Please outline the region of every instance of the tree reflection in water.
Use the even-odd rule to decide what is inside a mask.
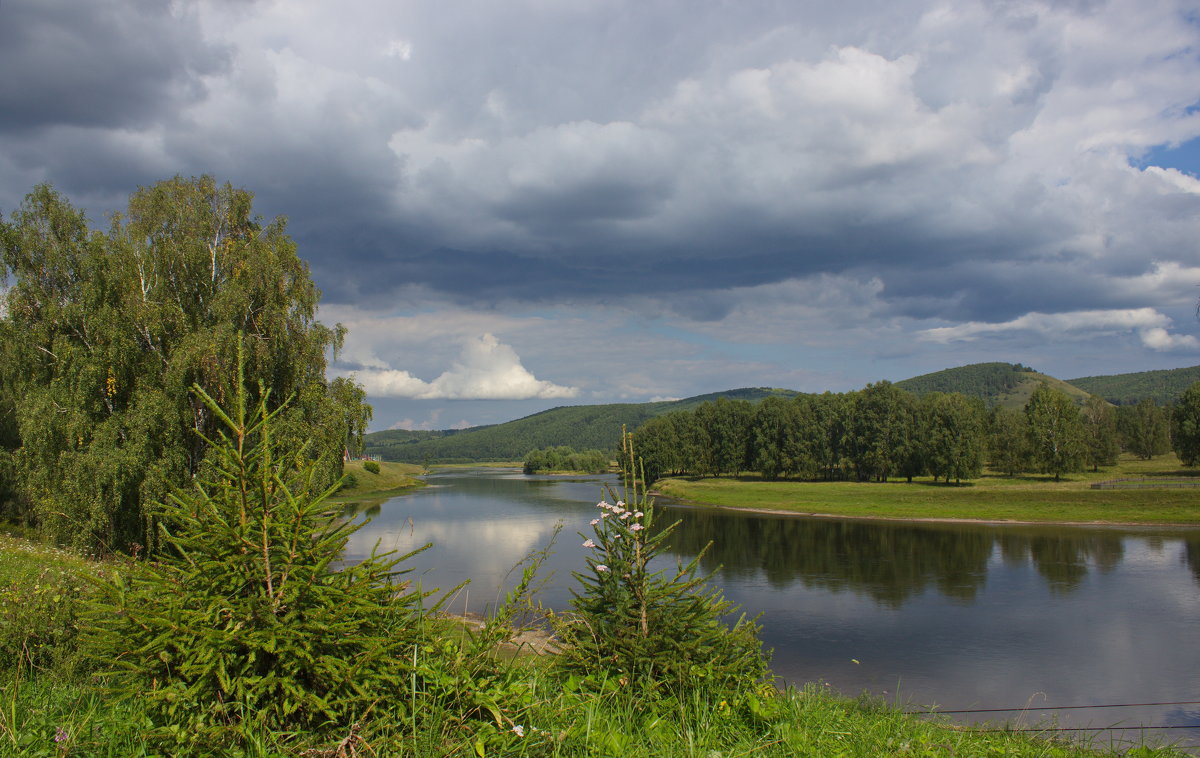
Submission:
[[[1191,570],[1197,583],[1200,584],[1200,539],[1190,539],[1185,541],[1184,559]]]
[[[995,555],[1011,566],[1031,563],[1055,594],[1067,594],[1077,589],[1091,570],[1109,573],[1124,557],[1123,534],[1115,530],[1101,531],[1062,527],[985,526],[962,524],[921,524],[815,518],[767,517],[697,509],[675,511],[683,518],[672,544],[672,553],[687,559],[712,541],[703,563],[707,571],[719,567],[722,577],[748,577],[761,573],[776,590],[796,583],[837,591],[849,590],[865,594],[883,606],[896,609],[910,599],[932,589],[949,598],[966,603],[973,602],[986,581],[988,563]],[[1187,541],[1186,560],[1200,583],[1200,541]]]

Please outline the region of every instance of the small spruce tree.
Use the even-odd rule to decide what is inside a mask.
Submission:
[[[116,665],[111,682],[118,694],[143,699],[154,722],[151,738],[174,754],[200,743],[215,751],[242,743],[252,733],[304,730],[311,735],[345,733],[380,702],[410,685],[414,646],[422,642],[422,595],[396,583],[397,565],[409,556],[375,555],[354,565],[334,566],[356,525],[324,502],[336,487],[316,489],[317,465],[300,450],[283,450],[271,430],[283,408],[267,411],[267,391],[261,388],[256,406],[248,409],[239,355],[238,389],[229,414],[198,386],[193,391],[222,426],[210,443],[213,454],[191,493],[176,494],[156,510],[164,549],[154,562],[130,560],[124,568],[97,582],[100,598],[90,613],[90,650],[103,663]],[[387,706],[392,714],[404,707],[399,698]]]

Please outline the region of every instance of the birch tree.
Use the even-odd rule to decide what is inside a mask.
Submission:
[[[255,395],[260,384],[277,404],[293,399],[278,420],[278,438],[319,463],[319,477],[331,483],[340,473],[342,450],[360,437],[370,413],[362,392],[343,382],[328,383],[325,377],[326,355],[341,346],[343,328],[324,326],[314,318],[320,295],[281,218],[266,222],[252,213],[252,193],[206,177],[171,179],[133,192],[126,211],[113,217],[107,231],[93,230],[84,214],[49,186],[37,186],[0,229],[0,252],[8,285],[0,328],[0,432],[16,483],[16,502],[9,505],[9,514],[42,528],[53,540],[99,551],[149,547],[154,534],[147,506],[192,479],[205,457],[214,427],[211,411],[188,392],[194,383],[220,403],[232,395],[238,342],[245,342],[246,371]]]

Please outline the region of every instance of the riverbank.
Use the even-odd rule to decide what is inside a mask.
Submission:
[[[1101,471],[1073,474],[1056,481],[1050,476],[1020,475],[1011,477],[988,471],[981,479],[956,485],[919,478],[910,483],[900,478],[885,483],[768,481],[755,477],[727,478],[667,478],[654,483],[655,494],[683,503],[753,511],[767,514],[911,520],[1031,523],[1150,525],[1200,525],[1200,489],[1147,488],[1143,489],[1092,489],[1092,483],[1127,477],[1180,477],[1194,480],[1200,472],[1182,467],[1173,453],[1145,461],[1124,455],[1118,465]]]
[[[378,473],[366,469],[367,461],[349,461],[344,464],[343,472],[347,477],[349,486],[345,486],[329,499],[332,503],[368,502],[380,501],[425,485],[424,481],[418,477],[424,474],[423,466],[413,464],[389,462],[374,462],[378,467]]]
[[[778,692],[768,686],[735,703],[716,692],[697,691],[685,700],[653,705],[629,697],[618,685],[592,690],[554,668],[552,656],[523,656],[508,661],[519,670],[519,703],[497,705],[521,711],[521,722],[465,729],[468,723],[433,700],[423,701],[421,691],[404,691],[398,701],[425,714],[423,731],[412,733],[403,714],[382,705],[342,740],[359,754],[433,756],[485,754],[489,756],[575,756],[614,755],[666,758],[715,755],[802,756],[856,755],[973,756],[1116,756],[1119,750],[1107,745],[1093,750],[1083,743],[1061,740],[1049,728],[1044,734],[992,733],[913,716],[878,701],[846,698],[817,683]],[[0,538],[0,628],[10,649],[41,652],[35,666],[18,666],[21,655],[9,655],[0,666],[0,686],[6,694],[0,713],[0,754],[19,756],[133,756],[153,753],[145,735],[152,725],[140,699],[115,699],[97,680],[96,662],[82,664],[78,621],[89,591],[84,575],[103,571],[106,565],[19,539]],[[248,756],[334,755],[338,748],[302,734],[262,733]],[[1144,756],[1179,756],[1185,754],[1169,749],[1138,751]],[[216,754],[197,743],[190,755]]]

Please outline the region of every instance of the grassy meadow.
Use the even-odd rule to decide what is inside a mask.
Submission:
[[[955,485],[920,477],[910,483],[898,478],[884,483],[767,481],[755,476],[732,478],[673,478],[660,480],[653,485],[657,493],[682,502],[732,508],[872,518],[925,519],[964,519],[994,521],[1144,524],[1200,524],[1200,488],[1092,489],[1091,484],[1121,478],[1177,478],[1200,482],[1200,471],[1184,468],[1173,452],[1145,461],[1124,453],[1117,465],[1100,471],[1071,474],[1057,482],[1049,475],[1024,474],[1011,477],[988,470],[981,479]]]
[[[424,473],[421,465],[378,461],[379,473],[374,473],[363,468],[365,461],[349,461],[344,464],[343,472],[349,479],[349,486],[343,486],[329,501],[334,502],[356,502],[381,500],[425,484],[418,477]]]

